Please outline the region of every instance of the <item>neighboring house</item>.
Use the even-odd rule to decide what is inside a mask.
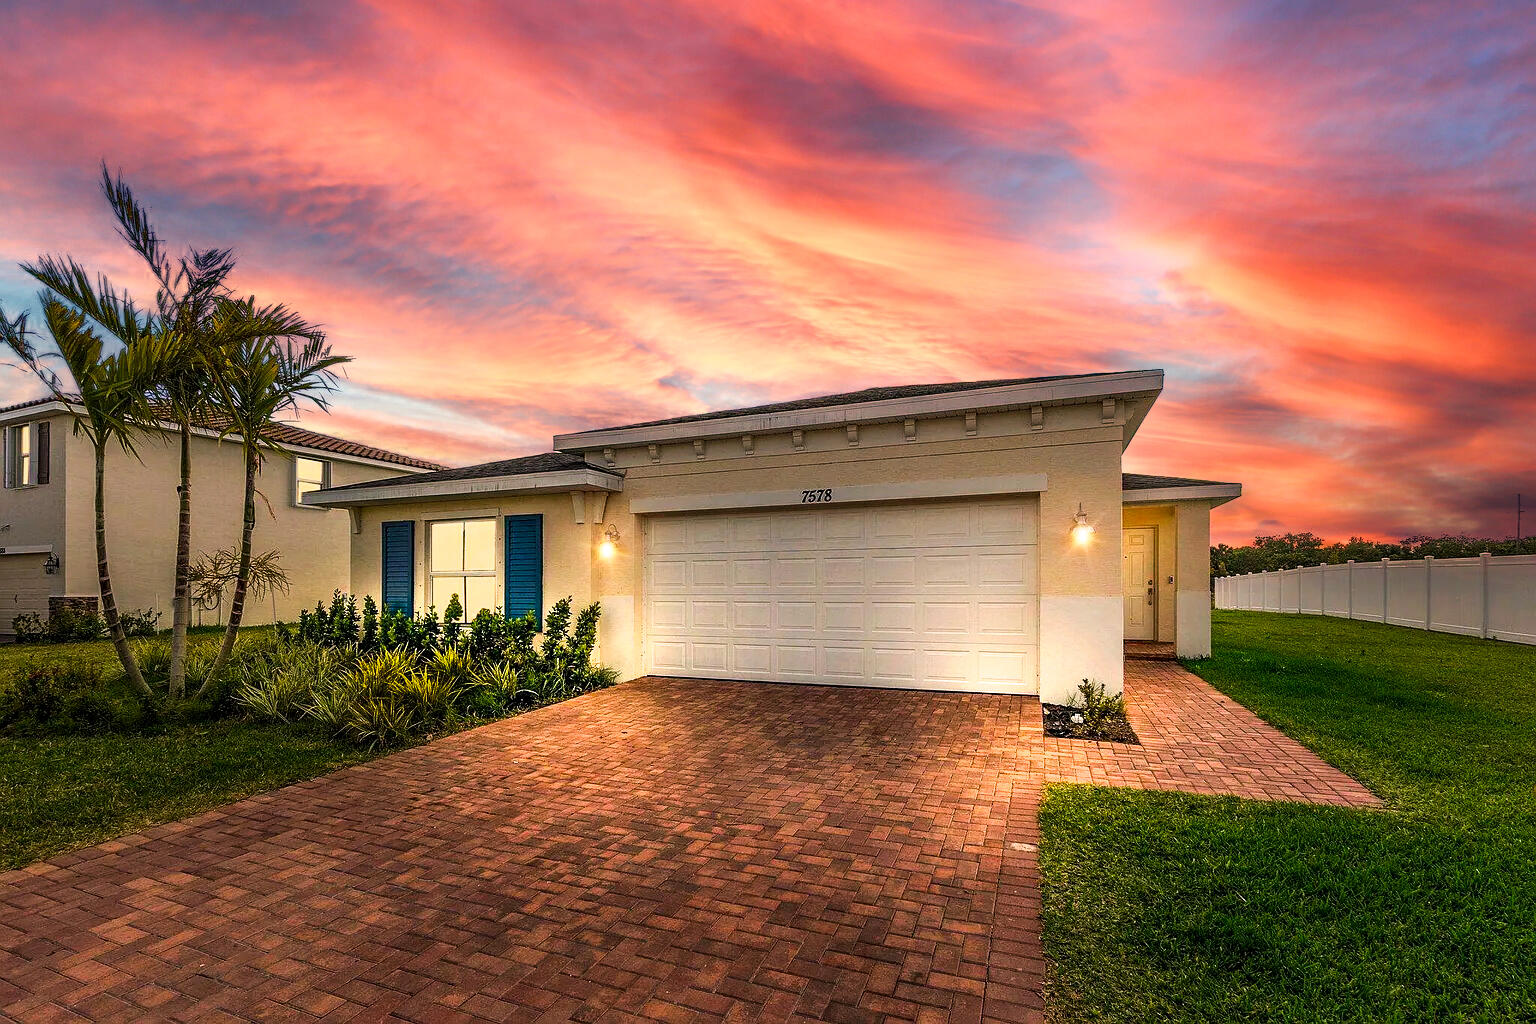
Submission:
[[[541,612],[561,596],[602,601],[601,657],[623,673],[1039,694],[1064,701],[1084,677],[1121,689],[1123,638],[1170,641],[1186,656],[1205,656],[1210,650],[1209,509],[1240,495],[1239,484],[1122,474],[1122,455],[1162,388],[1161,370],[1075,376],[892,387],[557,436],[555,452],[412,477],[328,487],[305,501],[352,513],[352,590],[404,611],[442,610],[457,592],[470,615],[482,607]]]
[[[62,402],[44,399],[0,409],[0,444],[3,448],[3,488],[0,492],[0,636],[12,634],[15,616],[29,612],[45,618],[61,605],[99,608],[94,526],[94,461],[90,443],[73,430],[74,414]],[[278,618],[293,620],[301,609],[349,585],[347,514],[303,505],[300,499],[307,491],[434,470],[439,465],[279,423],[269,435],[286,453],[268,454],[260,473],[254,551],[278,550],[292,590],[275,598]],[[139,439],[137,460],[116,448],[108,452],[105,486],[108,547],[115,595],[120,610],[160,610],[162,628],[170,626],[178,513],[179,443],[173,426]],[[193,510],[192,556],[239,547],[244,481],[243,457],[237,442],[219,440],[215,431],[199,428],[193,440]],[[247,602],[246,621],[254,624],[272,621],[272,598]],[[223,607],[201,611],[202,620],[212,624],[227,615],[227,595]]]

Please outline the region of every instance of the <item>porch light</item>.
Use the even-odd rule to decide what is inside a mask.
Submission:
[[[1073,541],[1080,546],[1086,546],[1090,541],[1095,531],[1094,526],[1090,523],[1081,503],[1074,519],[1074,524],[1070,531]]]
[[[614,555],[620,536],[616,526],[610,524],[607,528],[598,550],[601,558],[608,559]]]

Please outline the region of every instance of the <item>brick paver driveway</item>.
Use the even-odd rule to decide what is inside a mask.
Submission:
[[[23,1020],[197,1019],[454,1020],[1027,1020],[1037,1016],[1043,962],[1038,936],[1035,815],[1040,783],[1039,704],[1027,698],[644,679],[0,877],[0,1015]]]

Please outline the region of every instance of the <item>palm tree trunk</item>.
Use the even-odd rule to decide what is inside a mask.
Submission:
[[[191,616],[189,578],[191,515],[190,490],[191,486],[190,425],[184,421],[180,426],[180,480],[178,488],[179,512],[173,604],[173,617],[169,674],[169,692],[172,699],[179,699],[184,695],[187,639],[187,632]]]
[[[240,557],[226,629],[220,649],[198,693],[200,698],[213,679],[219,675],[232,653],[243,614],[243,608],[249,579],[252,550],[252,539],[255,522],[255,487],[259,455],[254,444],[249,444],[246,453],[244,504]]]
[[[95,452],[95,535],[99,584],[104,618],[111,640],[129,681],[142,696],[153,700],[153,692],[144,679],[124,633],[119,616],[112,587],[107,553],[104,496],[105,446],[97,444]]]

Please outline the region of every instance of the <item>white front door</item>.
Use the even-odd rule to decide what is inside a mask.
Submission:
[[[645,566],[646,646],[650,671],[659,675],[1013,693],[1037,693],[1037,503],[1032,498],[886,503],[860,506],[648,516]]]
[[[1156,640],[1156,600],[1155,527],[1126,528],[1123,532],[1123,566],[1122,577],[1124,600],[1124,635],[1126,640]]]

